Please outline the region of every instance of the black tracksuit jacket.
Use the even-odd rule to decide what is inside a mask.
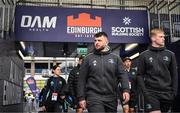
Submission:
[[[71,70],[68,78],[68,90],[70,94],[71,95],[75,97],[77,96],[77,91],[76,93],[77,89],[78,78],[79,76],[80,64],[79,64]]]
[[[121,80],[122,84],[123,90],[129,92],[128,77],[128,76],[125,70],[124,70],[122,61],[119,56],[118,56],[114,54],[110,52],[112,51],[102,52],[104,53],[100,52],[95,51],[95,52],[88,55],[87,55],[82,64],[80,69],[80,73],[78,81],[77,94],[77,96],[79,100],[83,100],[87,98],[97,99],[105,101],[110,101],[114,100],[117,96],[117,89],[118,81]]]
[[[63,103],[63,100],[59,97],[61,96],[65,96],[66,84],[66,83],[65,79],[59,76],[60,77],[56,77],[52,76],[47,80],[47,85],[45,89],[45,91],[43,95],[43,97],[42,104],[47,106],[52,103],[57,103],[55,102],[60,103]],[[52,93],[58,93],[58,96],[57,101],[54,102],[54,101],[51,100],[52,96]]]
[[[151,46],[149,46],[148,50],[145,51],[140,55],[139,62],[138,70],[137,75],[138,85],[139,83],[140,87],[145,95],[145,96],[148,95],[149,92],[154,92],[154,93],[162,95],[166,95],[167,96],[163,97],[164,99],[171,100],[177,94],[178,80],[177,67],[175,55],[174,53],[168,50],[164,47],[160,48],[156,48]]]

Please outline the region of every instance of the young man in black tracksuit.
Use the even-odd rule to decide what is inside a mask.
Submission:
[[[129,79],[130,93],[130,100],[126,103],[121,102],[123,110],[124,113],[135,113],[135,108],[137,104],[137,89],[136,80],[136,76],[137,70],[130,65],[132,65],[132,61],[129,57],[125,57],[123,60],[123,62],[125,70],[128,74]],[[122,100],[122,96],[120,94],[120,100]],[[121,93],[121,86],[119,89]]]
[[[121,79],[123,90],[123,98],[126,103],[129,99],[129,93],[128,76],[123,67],[123,65],[122,61],[119,56],[116,55],[112,53],[111,52],[108,45],[108,37],[106,33],[104,32],[100,32],[96,34],[95,35],[94,43],[95,49],[95,51],[85,57],[80,69],[80,73],[78,81],[77,94],[79,101],[80,107],[84,109],[85,109],[87,105],[88,111],[89,112],[94,112],[92,113],[101,112],[117,112],[117,89],[118,83]]]
[[[153,29],[151,32],[151,39],[152,43],[147,50],[142,53],[139,58],[139,63],[137,75],[137,79],[141,89],[142,89],[144,95],[145,103],[145,108],[146,112],[155,113],[168,112],[172,104],[172,102],[177,92],[178,79],[177,76],[177,66],[175,57],[174,53],[168,50],[164,47],[165,38],[164,37],[164,31],[160,29]]]
[[[78,65],[72,69],[69,75],[68,80],[68,90],[70,94],[73,98],[73,103],[76,108],[76,113],[82,113],[83,111],[83,109],[79,106],[77,98],[77,86],[79,74],[80,68],[81,65],[83,60],[83,56],[80,56],[78,61]]]

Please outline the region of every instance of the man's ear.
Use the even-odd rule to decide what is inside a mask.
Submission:
[[[109,43],[108,39],[106,37],[105,39],[106,45],[110,44]]]
[[[153,35],[151,38],[151,42],[154,42],[155,38]]]
[[[107,44],[108,46],[109,42],[107,39]]]

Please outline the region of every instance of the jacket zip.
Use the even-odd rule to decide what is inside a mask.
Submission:
[[[102,69],[102,73],[103,85],[103,93],[105,90],[104,86],[105,87],[104,74],[104,61],[102,53],[101,55],[101,59]]]
[[[159,59],[159,51],[157,51],[157,74],[158,76],[160,72]]]

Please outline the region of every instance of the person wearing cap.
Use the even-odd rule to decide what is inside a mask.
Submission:
[[[136,88],[136,69],[131,67],[132,65],[132,61],[129,57],[125,57],[123,60],[123,62],[125,70],[128,74],[129,79],[130,93],[130,100],[128,102],[124,103],[122,99],[122,96],[120,96],[121,103],[123,110],[124,113],[135,113],[135,107],[137,103],[137,99],[136,95],[137,97]],[[120,86],[120,92],[122,91],[121,87],[121,83]]]
[[[79,101],[80,107],[84,109],[86,109],[87,106],[88,112],[97,113],[111,112],[116,113],[117,111],[117,90],[118,82],[122,82],[123,94],[123,98],[125,102],[129,101],[129,91],[128,76],[125,70],[124,69],[122,61],[120,57],[119,56],[112,53],[109,46],[108,45],[108,37],[106,33],[104,32],[100,32],[94,35],[94,48],[95,46],[94,52],[89,54],[85,57],[83,62],[80,68],[80,72],[78,82],[77,92],[77,96]],[[121,79],[122,81],[119,80]]]
[[[177,93],[178,82],[177,65],[175,55],[172,51],[166,49],[165,46],[165,35],[163,30],[158,28],[154,28],[156,29],[152,29],[150,34],[151,44],[148,49],[140,54],[139,58],[139,62],[137,74],[137,81],[142,91],[144,96],[145,110],[146,112],[155,113],[168,112],[170,109],[172,105],[173,100]]]
[[[76,113],[82,113],[83,111],[83,109],[79,106],[77,98],[77,93],[76,88],[77,90],[77,84],[79,75],[80,67],[82,63],[83,59],[83,56],[80,56],[78,61],[78,65],[71,70],[68,78],[68,90],[70,94],[71,97],[72,95],[73,101],[73,105],[74,103],[73,107],[76,109]]]

